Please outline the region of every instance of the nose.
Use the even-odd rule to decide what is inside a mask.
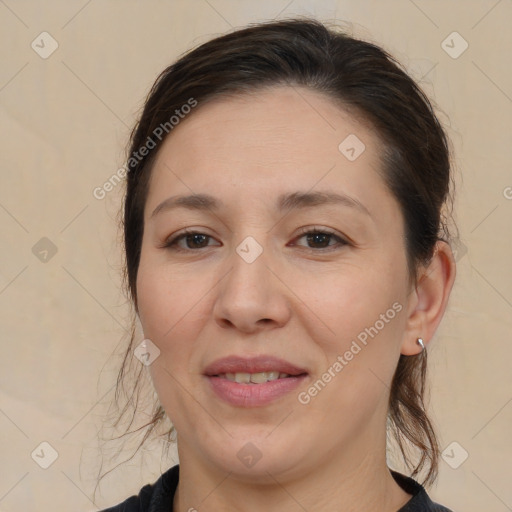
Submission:
[[[256,259],[250,263],[242,258],[238,253],[234,251],[230,261],[230,269],[218,285],[213,313],[216,323],[223,328],[233,328],[248,334],[283,326],[289,321],[291,311],[289,298],[290,294],[282,279],[269,262],[265,251]]]

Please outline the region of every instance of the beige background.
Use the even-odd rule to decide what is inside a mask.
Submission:
[[[0,272],[1,350],[0,385],[0,512],[96,510],[124,499],[175,462],[159,458],[160,444],[149,445],[142,455],[107,476],[93,502],[94,477],[101,459],[97,447],[97,432],[110,400],[118,359],[111,357],[128,327],[128,311],[120,290],[118,237],[115,221],[120,199],[121,185],[100,201],[91,194],[123,164],[123,148],[142,101],[158,73],[186,49],[219,34],[254,21],[300,14],[349,21],[355,34],[378,42],[400,59],[438,105],[454,146],[458,189],[456,211],[461,240],[458,253],[458,278],[445,320],[431,348],[431,410],[445,449],[454,441],[461,445],[447,451],[451,465],[461,461],[462,448],[470,455],[456,470],[443,460],[437,485],[430,489],[431,496],[457,512],[512,511],[511,456],[512,387],[510,380],[512,317],[511,229],[512,209],[511,135],[512,121],[512,4],[511,0],[391,1],[365,0],[291,0],[44,1],[1,0],[0,9],[2,66],[0,70],[1,140],[0,224],[2,245]],[[455,60],[446,53],[440,43],[455,30],[470,44],[467,50]],[[49,443],[59,456],[47,470],[40,467],[30,456],[43,440]],[[45,60],[30,46],[46,30],[60,46]],[[36,246],[46,236],[58,249],[44,261]],[[48,460],[50,449],[35,451]]]

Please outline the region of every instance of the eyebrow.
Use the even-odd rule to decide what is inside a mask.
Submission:
[[[283,194],[279,196],[276,204],[276,210],[280,212],[305,208],[332,204],[336,204],[353,208],[362,212],[371,217],[371,215],[367,208],[358,200],[348,195],[324,191],[317,191],[313,192],[296,192]],[[159,213],[181,207],[186,209],[202,211],[206,210],[217,211],[223,206],[222,202],[216,198],[208,194],[192,194],[184,196],[172,196],[166,199],[157,206],[151,214],[150,219],[154,218]]]

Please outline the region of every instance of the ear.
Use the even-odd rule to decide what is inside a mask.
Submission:
[[[408,300],[406,328],[401,348],[401,355],[416,355],[423,349],[417,342],[417,338],[422,338],[426,347],[431,340],[444,314],[448,300],[454,281],[456,273],[456,266],[454,257],[450,247],[445,241],[438,241],[435,247],[434,254],[427,267],[423,267],[417,283],[411,292]]]

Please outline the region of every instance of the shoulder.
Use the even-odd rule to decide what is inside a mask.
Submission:
[[[452,512],[451,510],[439,504],[432,501],[428,495],[424,487],[412,478],[404,475],[395,471],[391,470],[391,473],[396,482],[408,493],[412,495],[412,498],[397,512]]]
[[[141,488],[138,494],[130,497],[121,503],[103,510],[99,512],[167,512],[171,511],[175,492],[177,487],[179,476],[179,465],[175,465],[159,477],[154,483],[148,484]]]

